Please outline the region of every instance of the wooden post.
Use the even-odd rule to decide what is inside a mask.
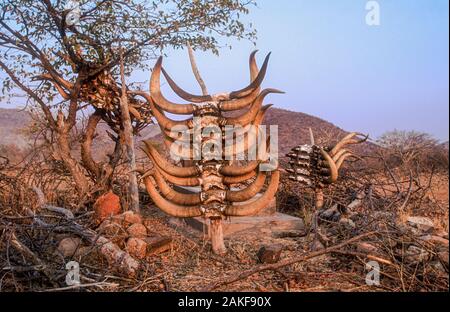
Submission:
[[[139,196],[137,179],[136,174],[136,160],[134,146],[133,131],[129,109],[125,78],[124,71],[124,63],[122,49],[120,49],[120,62],[121,88],[121,94],[120,105],[125,147],[128,167],[129,171],[129,186],[128,186],[130,202],[130,208],[135,212],[139,213],[140,209],[139,204]]]
[[[324,203],[324,199],[323,188],[319,187],[318,187],[316,188],[315,189],[315,204],[316,210],[323,208]]]
[[[211,218],[210,221],[210,231],[209,231],[211,241],[212,249],[215,254],[221,255],[226,253],[226,249],[223,238],[222,218],[220,217],[216,217],[218,218]]]

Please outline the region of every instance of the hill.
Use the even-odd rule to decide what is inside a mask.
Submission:
[[[333,142],[344,136],[347,132],[331,123],[320,118],[303,113],[280,109],[271,107],[267,113],[264,122],[267,125],[278,125],[279,145],[279,149],[280,157],[282,157],[293,147],[297,145],[309,143],[309,127],[313,130],[318,143],[324,142],[328,143]],[[8,146],[15,145],[20,149],[25,149],[30,142],[24,134],[24,128],[32,122],[30,116],[26,111],[22,111],[15,109],[0,109],[0,146]],[[107,149],[110,141],[106,133],[107,127],[105,124],[101,124],[96,132],[98,133],[94,147],[101,154],[105,154],[99,151]],[[158,126],[152,125],[142,131],[141,135],[137,140],[152,138],[157,141],[162,139]],[[363,148],[358,148],[359,152],[368,148],[373,148],[374,144],[364,144]]]

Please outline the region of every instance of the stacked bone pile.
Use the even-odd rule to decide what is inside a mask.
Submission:
[[[360,139],[355,137],[363,135],[353,132],[344,137],[340,142],[333,146],[323,147],[313,144],[309,145],[307,144],[294,147],[286,156],[290,158],[289,164],[292,167],[286,170],[291,174],[289,178],[302,184],[309,187],[322,187],[336,182],[338,178],[338,172],[346,158],[353,156],[356,157],[351,151],[345,148],[348,145],[361,143],[367,140],[367,135]]]
[[[91,104],[96,108],[105,112],[105,119],[112,128],[120,127],[120,105],[121,89],[114,79],[111,73],[107,71],[102,71],[96,76],[84,82],[81,86],[80,91],[78,96],[79,100]],[[151,111],[146,103],[131,96],[128,96],[129,111],[132,118],[137,124],[137,129],[142,129],[144,125],[151,123]],[[53,73],[51,74],[43,74],[34,79],[41,80],[46,80],[51,82],[64,100],[70,100],[73,91],[75,87],[73,83]]]
[[[191,166],[179,166],[166,160],[149,142],[145,142],[144,151],[155,166],[143,176],[149,194],[159,208],[170,215],[178,217],[193,217],[204,216],[210,218],[212,223],[219,223],[226,216],[243,216],[252,215],[265,208],[275,194],[278,187],[279,173],[275,166],[272,171],[261,171],[260,163],[268,161],[267,144],[259,145],[257,140],[266,142],[260,126],[266,111],[271,105],[262,106],[265,96],[271,93],[282,93],[274,89],[259,90],[265,75],[269,58],[269,54],[265,59],[263,66],[259,72],[255,59],[255,50],[250,57],[251,83],[245,88],[234,92],[199,96],[193,95],[181,89],[162,68],[162,57],[158,60],[152,72],[150,86],[150,95],[143,92],[134,92],[146,99],[165,137],[165,143],[171,154],[172,160],[179,161],[179,159],[190,160]],[[176,104],[169,101],[162,95],[160,88],[160,75],[162,71],[169,85],[178,96],[191,103],[187,104]],[[257,150],[255,159],[247,160],[243,166],[234,161],[236,157]],[[250,203],[237,204],[251,199],[263,189],[267,175],[271,175],[265,193]],[[187,194],[178,191],[176,186],[199,187],[199,192]],[[173,120],[166,117],[166,113],[192,116],[185,120]],[[213,235],[211,235],[214,252],[224,251],[223,240],[219,238],[219,246],[215,246]],[[226,117],[223,112],[242,111],[246,111],[235,117]],[[246,188],[238,190],[231,190],[231,186],[246,184]],[[236,127],[231,135],[225,130]],[[225,139],[235,137],[230,145]]]

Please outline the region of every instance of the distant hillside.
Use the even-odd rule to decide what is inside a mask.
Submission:
[[[0,108],[0,145],[14,145],[20,149],[24,149],[27,145],[28,141],[24,135],[23,131],[26,126],[30,124],[31,120],[30,116],[28,112],[15,109],[4,109]]]
[[[264,122],[267,125],[278,125],[279,137],[279,147],[280,157],[282,157],[293,147],[297,145],[309,143],[309,128],[312,128],[318,142],[324,138],[328,138],[324,141],[336,141],[344,136],[347,132],[327,121],[307,114],[280,109],[271,107],[267,113]],[[27,112],[11,109],[0,109],[0,146],[14,144],[21,148],[27,147],[27,140],[22,133],[22,129],[30,123],[31,119]],[[97,153],[96,158],[102,158],[107,150],[111,150],[110,141],[106,133],[108,127],[102,123],[97,130],[98,135],[94,145],[94,149]],[[162,140],[158,125],[151,125],[142,131],[141,136],[136,140],[140,141],[144,139],[152,138],[156,141]],[[373,148],[374,144],[364,144],[364,147],[357,148],[358,152]]]

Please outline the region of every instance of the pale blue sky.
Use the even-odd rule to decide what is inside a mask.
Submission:
[[[272,102],[276,107],[303,112],[323,118],[347,130],[354,130],[370,133],[373,138],[388,130],[396,129],[416,130],[428,132],[442,140],[448,140],[449,122],[449,98],[448,85],[449,81],[448,0],[380,0],[381,25],[369,27],[365,22],[365,0],[258,0],[258,7],[252,10],[248,18],[258,30],[258,60],[260,65],[267,52],[273,51],[268,72],[263,86],[283,89],[287,94],[268,96],[266,102]],[[254,49],[251,43],[243,41],[232,41],[233,50],[223,49],[219,58],[209,53],[196,52],[197,61],[210,92],[222,92],[240,88],[248,82],[247,62],[249,53]],[[181,86],[190,91],[200,91],[191,73],[186,51],[173,51],[164,60],[164,66]],[[172,99],[178,99],[165,87],[167,96]],[[149,79],[146,73],[139,76],[138,80]]]
[[[266,52],[273,52],[263,87],[272,87],[287,91],[284,95],[271,95],[266,98],[266,103],[274,103],[275,107],[303,112],[323,118],[346,130],[354,130],[368,133],[375,138],[385,131],[395,129],[415,130],[429,132],[441,140],[448,140],[449,122],[449,40],[448,0],[379,0],[382,25],[369,27],[365,22],[367,0],[258,0],[258,7],[252,9],[246,20],[251,21],[258,31],[258,63],[261,64]],[[224,92],[239,89],[248,83],[248,55],[255,47],[249,42],[232,40],[233,49],[223,48],[219,57],[210,53],[196,52],[198,65],[211,93]],[[163,64],[177,83],[188,91],[199,93],[199,89],[192,75],[186,51],[169,51]],[[132,80],[139,81],[148,80],[149,72],[133,74]],[[179,101],[167,87],[162,86],[168,98]],[[150,59],[151,66],[156,61]]]

